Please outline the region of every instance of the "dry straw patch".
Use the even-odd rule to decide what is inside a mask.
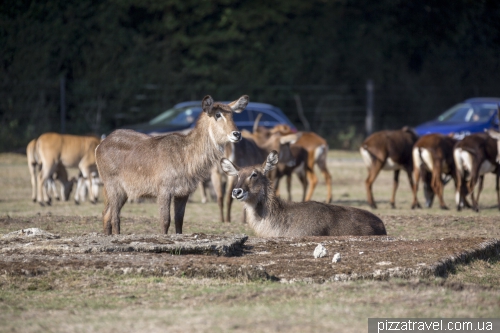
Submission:
[[[486,260],[473,260],[464,265],[455,266],[443,277],[392,279],[385,281],[358,281],[311,284],[300,282],[289,284],[257,280],[188,278],[180,276],[148,276],[134,272],[126,274],[94,267],[86,269],[57,269],[33,276],[0,274],[0,320],[3,331],[42,332],[110,332],[219,331],[264,332],[275,331],[302,332],[323,330],[339,332],[355,332],[366,331],[368,317],[498,317],[500,313],[499,264],[497,256]],[[475,237],[500,238],[493,175],[486,175],[485,189],[481,197],[479,214],[471,212],[442,211],[435,208],[411,211],[411,195],[406,178],[402,173],[394,211],[388,204],[392,183],[392,173],[381,173],[374,185],[374,195],[380,208],[375,213],[385,221],[389,236],[409,240],[422,239],[434,242],[442,238],[464,238]],[[28,170],[24,155],[0,154],[0,234],[30,227],[37,227],[69,237],[103,230],[101,220],[102,200],[97,205],[56,202],[52,207],[39,207],[30,201],[30,187]],[[363,183],[367,173],[357,153],[330,151],[329,167],[332,172],[335,203],[367,208]],[[185,232],[226,235],[246,234],[253,238],[253,233],[247,226],[240,223],[241,207],[238,202],[234,206],[234,223],[225,224],[218,222],[218,211],[215,203],[201,204],[196,192],[186,210]],[[123,234],[153,234],[159,231],[158,210],[156,203],[147,202],[143,204],[126,204],[123,211],[122,230]],[[313,199],[322,201],[327,196],[321,179]],[[445,201],[452,209],[454,194],[449,184],[445,189]],[[294,181],[293,198],[301,197],[300,186]],[[42,260],[38,264],[43,267],[47,264]],[[203,256],[200,260],[212,258]]]

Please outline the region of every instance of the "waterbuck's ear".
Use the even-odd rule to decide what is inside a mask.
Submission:
[[[248,95],[244,95],[239,98],[239,99],[228,104],[232,111],[237,113],[241,113],[246,107],[248,104],[249,100],[249,96]]]
[[[238,174],[239,168],[232,163],[231,161],[226,158],[222,158],[220,162],[221,167],[222,169],[227,175],[232,176],[237,176]]]
[[[266,162],[264,162],[263,167],[262,165],[264,174],[266,174],[270,171],[274,169],[274,168],[278,162],[278,155],[277,151],[273,150],[272,150],[268,156]]]
[[[214,102],[213,98],[209,95],[208,95],[204,97],[202,101],[202,110],[209,115],[213,107]]]

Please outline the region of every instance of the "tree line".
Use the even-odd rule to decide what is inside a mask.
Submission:
[[[220,100],[232,99],[248,93],[252,100],[272,103],[282,108],[300,126],[293,96],[309,94],[309,101],[304,104],[306,115],[313,113],[325,90],[353,97],[363,107],[365,82],[370,78],[376,85],[375,105],[376,129],[410,124],[433,117],[446,106],[472,96],[498,94],[500,39],[500,3],[491,0],[421,1],[387,0],[376,1],[362,0],[312,0],[308,1],[290,0],[263,1],[235,0],[107,0],[4,0],[0,6],[0,151],[14,150],[25,146],[29,140],[44,132],[61,130],[61,88],[65,90],[66,132],[76,134],[105,133],[125,124],[143,121],[180,101],[202,98],[207,93]],[[402,111],[387,121],[384,112],[396,108]]]

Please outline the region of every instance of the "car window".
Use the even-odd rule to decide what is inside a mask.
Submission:
[[[453,107],[438,117],[438,121],[447,122],[485,122],[489,120],[495,113],[497,109],[497,105],[494,103],[484,103],[474,104],[465,103],[461,104],[458,104]]]
[[[244,112],[238,113],[233,113],[233,121],[238,122],[249,121],[249,112],[247,112],[247,110],[242,111]]]
[[[169,124],[177,126],[187,126],[195,122],[201,112],[201,108],[196,108],[187,107],[183,108],[178,108],[170,109],[162,113],[148,122],[151,125]]]
[[[468,121],[475,122],[485,122],[487,121],[496,113],[497,109],[497,105],[493,103],[489,104],[484,104],[474,105],[474,111],[470,117]]]
[[[271,114],[257,110],[249,110],[249,113],[251,117],[252,123],[256,119],[259,114],[262,114],[259,123],[260,126],[267,126],[267,127],[276,125],[277,123],[281,123],[282,121],[278,119],[278,118]]]
[[[448,110],[440,116],[438,117],[438,121],[447,122],[464,122],[467,116],[472,112],[473,112],[473,108],[468,104],[458,104]]]

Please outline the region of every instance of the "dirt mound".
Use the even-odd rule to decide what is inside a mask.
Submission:
[[[42,274],[55,269],[102,269],[117,272],[173,276],[255,279],[269,279],[284,282],[302,281],[311,282],[338,281],[361,279],[386,279],[392,277],[408,278],[414,276],[445,275],[455,264],[466,262],[475,258],[486,258],[497,255],[500,251],[500,241],[478,237],[472,238],[446,238],[435,240],[411,240],[387,237],[317,237],[264,239],[260,238],[249,238],[245,235],[216,235],[194,234],[172,235],[130,235],[110,236],[94,233],[64,238],[49,234],[29,237],[18,231],[0,238],[0,270],[7,274],[20,274],[31,275]],[[314,259],[313,252],[318,244],[322,244],[329,251],[327,256]],[[342,260],[338,262],[331,262],[335,253],[340,253]]]

